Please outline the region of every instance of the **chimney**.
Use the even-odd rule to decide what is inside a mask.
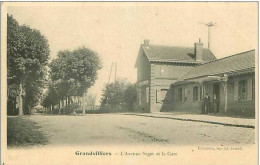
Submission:
[[[203,42],[202,44],[201,39],[199,39],[199,42],[194,43],[194,47],[195,59],[197,61],[202,61],[203,46]]]
[[[144,42],[143,46],[146,48],[149,48],[149,42],[151,42],[147,39],[145,39]]]

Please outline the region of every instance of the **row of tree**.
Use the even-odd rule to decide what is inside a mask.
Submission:
[[[37,30],[25,25],[19,25],[17,21],[9,14],[7,17],[7,65],[8,87],[8,115],[26,114],[30,114],[33,107],[39,104],[40,99],[42,101],[41,105],[51,113],[58,109],[58,113],[71,113],[76,111],[74,110],[85,110],[84,106],[85,102],[93,107],[94,107],[96,98],[88,95],[86,96],[87,89],[94,85],[97,78],[97,71],[102,68],[101,61],[97,53],[85,47],[80,47],[74,50],[66,50],[58,52],[57,58],[56,58],[49,62],[49,56],[50,52],[47,39]],[[108,111],[118,111],[133,110],[136,99],[136,88],[135,84],[131,84],[125,80],[117,80],[116,82],[107,84],[105,86],[101,100],[101,109]]]
[[[46,81],[47,67],[50,52],[48,42],[46,38],[37,30],[25,25],[19,25],[17,21],[9,14],[7,17],[7,80],[8,86],[7,111],[9,115],[24,114],[30,114],[31,108],[38,104],[39,100],[40,100],[42,91]]]

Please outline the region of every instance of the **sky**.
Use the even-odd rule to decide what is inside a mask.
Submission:
[[[174,46],[178,46],[193,47],[200,37],[203,43],[203,47],[207,47],[208,37],[208,29],[203,23],[213,22],[217,24],[211,30],[211,50],[217,58],[225,57],[234,54],[254,49],[258,52],[258,7],[257,2],[153,2],[83,2],[71,3],[51,2],[47,3],[35,2],[28,2],[26,3],[8,3],[7,12],[12,15],[17,20],[20,25],[25,24],[40,31],[48,40],[50,47],[50,53],[51,59],[56,58],[58,51],[67,49],[72,50],[82,46],[87,47],[97,52],[102,60],[103,67],[98,73],[98,79],[89,92],[97,96],[99,102],[104,84],[108,82],[112,62],[117,63],[117,77],[122,78],[126,78],[132,83],[136,82],[137,75],[135,65],[136,60],[140,46],[144,39],[149,39],[151,44]],[[114,69],[112,71],[111,81],[114,79]]]

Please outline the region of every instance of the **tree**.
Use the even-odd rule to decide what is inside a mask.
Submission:
[[[124,101],[126,105],[126,107],[128,111],[133,111],[134,109],[134,104],[137,100],[137,89],[136,84],[129,84],[125,90],[124,93]]]
[[[13,115],[18,113],[16,110],[16,99],[19,94],[20,94],[19,87],[19,86],[21,79],[19,75],[20,70],[22,69],[17,60],[21,55],[20,54],[20,50],[23,48],[22,43],[24,43],[24,37],[21,32],[20,29],[18,22],[11,16],[8,15],[7,20],[7,73],[8,79],[7,77],[8,83],[8,114],[13,114]]]
[[[46,75],[47,71],[46,67],[48,62],[50,52],[48,42],[46,38],[41,34],[39,30],[33,29],[26,25],[20,26],[16,20],[10,15],[7,16],[7,65],[8,87],[8,110],[9,114],[13,112],[14,104],[16,104],[16,98],[19,96],[20,103],[24,103],[24,112],[20,104],[20,114],[29,113],[31,108],[37,104],[39,100],[41,95],[42,89],[46,80]]]
[[[111,111],[116,111],[133,110],[134,101],[135,103],[136,101],[136,97],[137,93],[136,92],[136,88],[134,84],[130,84],[129,82],[125,80],[120,79],[115,82],[116,83],[112,83],[106,84],[106,85],[103,90],[102,98],[101,99],[101,108],[105,109],[109,109]]]
[[[60,98],[57,88],[56,84],[55,84],[51,82],[49,82],[47,91],[46,91],[42,100],[41,105],[47,109],[49,109],[50,113],[54,108],[54,105],[57,105],[59,102]]]
[[[71,104],[71,96],[82,97],[86,90],[92,86],[97,78],[97,71],[102,67],[100,58],[97,53],[85,47],[81,47],[77,49],[72,51],[67,50],[58,52],[58,57],[51,62],[50,67],[50,75],[51,81],[57,85],[57,90],[61,99],[65,99],[68,100],[68,106]],[[80,99],[78,98],[78,103]]]

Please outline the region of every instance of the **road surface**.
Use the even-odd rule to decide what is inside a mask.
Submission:
[[[27,118],[36,122],[41,126],[41,131],[47,135],[49,139],[49,145],[93,145],[97,144],[100,145],[118,144],[149,145],[153,144],[168,145],[237,145],[246,145],[255,143],[254,136],[254,129],[250,128],[245,128],[233,127],[186,121],[181,121],[169,119],[157,118],[152,118],[139,116],[116,114],[88,114],[83,116],[47,115],[33,115]]]

